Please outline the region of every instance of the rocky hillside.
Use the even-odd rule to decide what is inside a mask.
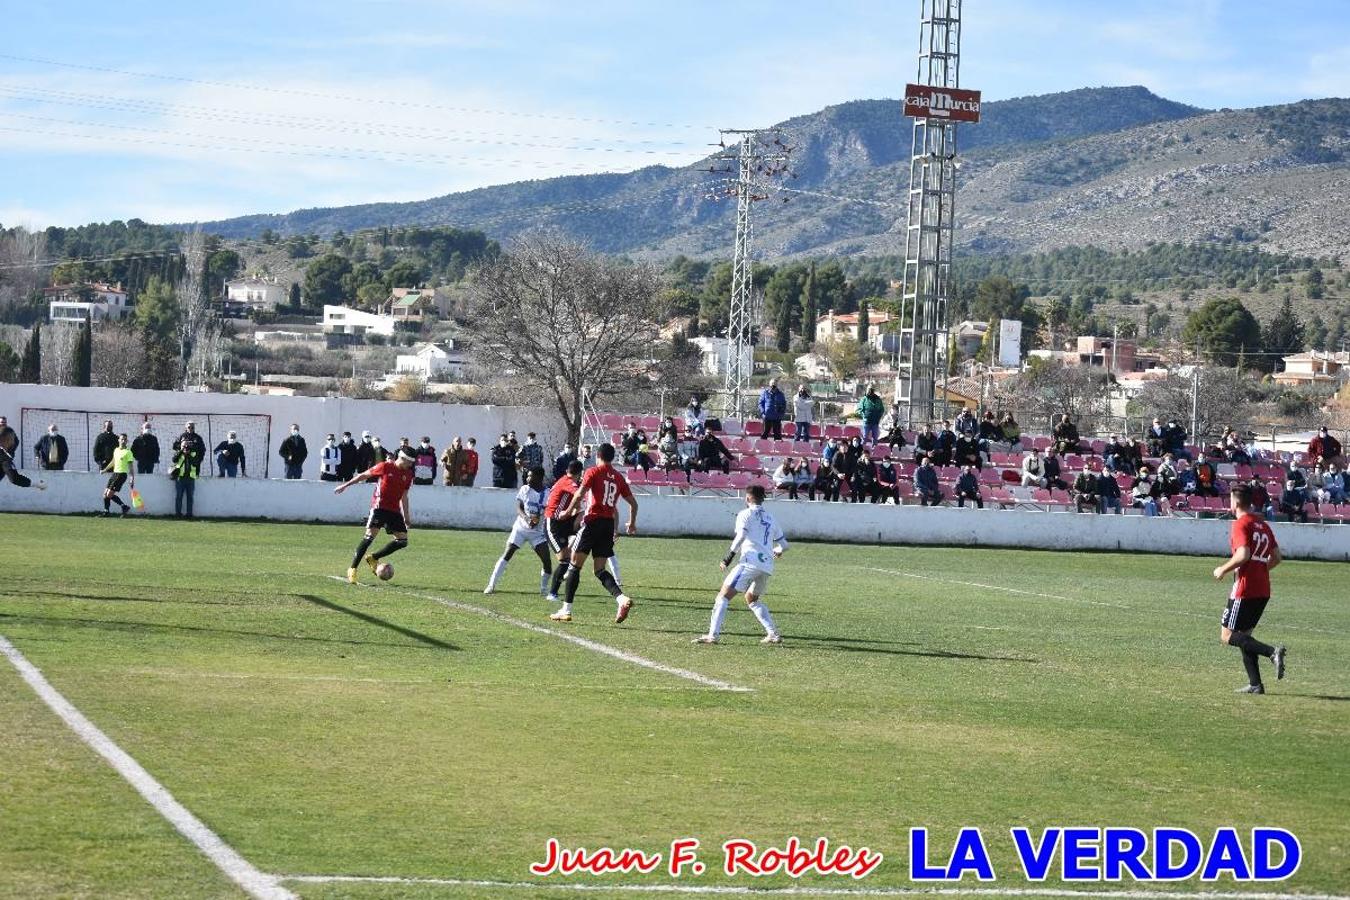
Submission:
[[[962,129],[958,245],[1001,253],[1087,243],[1112,248],[1138,247],[1150,240],[1187,241],[1233,237],[1267,249],[1350,258],[1350,100],[1326,100],[1259,109],[1205,112],[1157,97],[1142,88],[1103,88],[988,103],[981,124]],[[717,176],[704,164],[682,169],[654,167],[631,173],[518,182],[412,203],[366,205],[240,218],[205,224],[208,230],[232,237],[254,236],[267,228],[283,233],[330,232],[393,224],[450,224],[481,228],[501,241],[538,226],[562,229],[605,251],[647,256],[726,255],[732,234],[731,203],[707,196]],[[911,130],[896,101],[857,101],[782,123],[794,148],[796,180],[756,210],[756,249],[764,257],[898,252],[903,225]]]

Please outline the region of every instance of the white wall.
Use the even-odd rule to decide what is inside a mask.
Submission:
[[[455,435],[476,437],[483,457],[480,480],[489,469],[485,456],[501,432],[515,430],[522,442],[527,431],[535,431],[549,458],[562,445],[565,435],[561,417],[548,409],[320,398],[194,393],[103,388],[58,387],[39,385],[4,385],[0,390],[0,411],[20,433],[24,464],[32,465],[32,448],[47,426],[32,412],[24,423],[23,407],[96,412],[90,434],[97,434],[103,414],[111,414],[118,430],[129,430],[134,439],[139,415],[161,414],[164,427],[156,426],[166,460],[171,442],[179,436],[182,419],[196,417],[199,432],[204,432],[206,415],[271,415],[270,445],[264,448],[265,434],[258,435],[253,446],[245,442],[250,473],[262,475],[262,455],[269,457],[268,475],[278,477],[283,473],[277,451],[293,422],[299,424],[311,452],[304,468],[305,477],[318,478],[319,450],[326,434],[350,431],[358,441],[362,430],[369,430],[388,447],[397,446],[399,437],[408,436],[415,444],[422,435],[428,435],[439,452]],[[72,434],[69,426],[62,425],[72,452],[72,467],[85,465],[85,434]],[[222,428],[222,433],[206,435],[209,451],[225,437]]]
[[[1008,511],[768,501],[790,539],[814,539],[849,543],[1019,547],[1062,550],[1119,550],[1227,557],[1229,521],[1086,515],[1013,510]],[[213,479],[198,483],[194,508],[198,516],[359,523],[369,507],[370,489],[362,486],[335,497],[332,483]],[[514,514],[514,493],[508,490],[448,488],[437,486],[413,486],[410,503],[414,526],[507,530]],[[644,495],[640,501],[639,530],[649,535],[729,537],[734,515],[744,504],[740,499]],[[49,486],[45,492],[0,485],[0,511],[58,513],[101,511],[101,492],[107,476],[88,473],[27,473],[32,477],[44,476]],[[1286,557],[1350,562],[1350,526],[1275,524],[1275,530]],[[171,515],[173,510],[173,482],[165,476],[142,476],[136,483],[146,502],[145,515]]]

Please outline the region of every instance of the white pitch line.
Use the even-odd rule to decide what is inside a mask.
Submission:
[[[158,812],[245,892],[258,900],[295,900],[295,894],[281,886],[278,876],[266,874],[257,869],[173,797],[169,791],[68,701],[10,641],[0,635],[0,651],[45,704],[87,745],[102,757]]]
[[[1350,900],[1345,895],[1275,893],[1269,892],[1206,891],[1188,892],[1145,890],[1080,890],[1064,888],[983,888],[976,887],[918,888],[840,888],[803,886],[780,888],[759,888],[731,885],[653,884],[609,884],[601,881],[584,883],[535,881],[524,882],[440,878],[381,876],[317,875],[280,875],[282,881],[313,884],[354,883],[410,885],[589,892],[640,893],[666,893],[753,896],[929,897],[934,896],[984,897],[1081,898],[1107,898],[1111,900]]]
[[[629,663],[692,681],[721,691],[745,693],[755,692],[753,688],[740,686],[713,678],[688,670],[660,663],[635,654],[575,635],[545,627],[486,608],[429,594],[422,594],[400,588],[390,588],[401,593],[418,599],[429,600],[449,608],[476,614],[523,629],[559,638],[587,649]],[[345,579],[337,576],[326,576],[332,580],[346,584]]]

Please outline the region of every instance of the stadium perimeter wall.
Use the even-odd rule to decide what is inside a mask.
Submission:
[[[849,543],[1036,548],[1050,550],[1117,550],[1219,557],[1228,555],[1229,521],[1028,511],[880,506],[769,500],[769,505],[791,539],[812,539]],[[336,497],[329,482],[252,479],[203,479],[195,491],[195,512],[199,517],[358,524],[369,509],[371,487],[359,485]],[[487,488],[446,488],[439,486],[413,486],[411,497],[412,525],[507,531],[515,511],[514,492]],[[664,496],[641,496],[639,523],[641,534],[729,538],[734,515],[744,504],[739,498]],[[101,494],[107,476],[90,473],[27,471],[32,478],[44,477],[49,487],[44,492],[0,483],[0,511],[68,514],[101,511]],[[1350,526],[1276,523],[1275,530],[1286,557],[1350,562]],[[174,483],[164,475],[139,476],[136,483],[145,501],[145,515],[172,515]],[[876,564],[885,567],[886,554],[878,553]],[[121,523],[109,522],[110,535],[116,533]]]

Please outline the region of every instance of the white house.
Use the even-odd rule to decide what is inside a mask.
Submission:
[[[108,319],[119,320],[129,312],[127,293],[120,284],[112,285],[100,283],[59,285],[44,290],[43,294],[49,305],[49,322],[75,324],[83,322],[87,313],[92,320]]]
[[[709,375],[718,375],[726,372],[730,355],[728,339],[719,337],[705,337],[701,336],[690,339],[690,343],[698,347],[702,354],[702,373]],[[753,372],[753,348],[747,345],[744,350],[742,363],[745,373]]]
[[[396,359],[396,370],[398,374],[415,376],[424,380],[430,380],[438,376],[447,375],[458,377],[463,376],[466,365],[466,358],[464,352],[455,350],[453,341],[449,341],[448,349],[433,343],[424,343],[416,345],[411,354],[399,354]]]
[[[288,301],[288,288],[275,279],[246,278],[231,281],[226,284],[226,301],[228,305],[250,309],[263,309],[270,310]]]
[[[1283,357],[1284,371],[1274,374],[1273,379],[1276,383],[1290,385],[1303,385],[1325,383],[1333,383],[1341,377],[1344,369],[1350,365],[1350,353],[1341,352],[1335,353],[1314,350],[1307,352]]]
[[[837,313],[831,308],[825,315],[819,317],[816,324],[816,342],[826,342],[837,337],[848,337],[858,341],[861,328],[860,313]],[[882,332],[881,326],[887,326],[896,318],[882,310],[869,310],[869,338]]]
[[[374,314],[343,306],[325,305],[323,315],[323,333],[328,334],[340,334],[362,336],[370,334],[386,336],[393,335],[395,322],[394,317]]]

